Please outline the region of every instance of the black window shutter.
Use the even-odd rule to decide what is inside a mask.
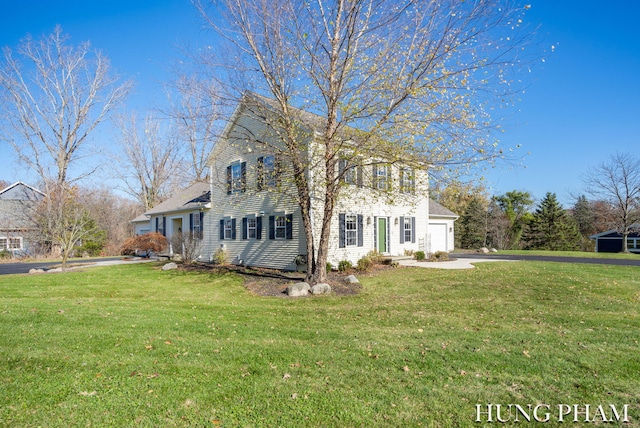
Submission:
[[[232,192],[232,176],[231,167],[230,164],[227,168],[227,195],[230,195]]]
[[[192,214],[191,212],[189,215],[189,230],[193,236],[193,229],[194,220],[193,222],[194,216],[193,212]]]
[[[262,217],[257,217],[256,220],[256,238],[257,240],[261,240],[262,236]]]
[[[200,218],[199,229],[199,238],[201,239],[203,238],[204,224],[204,212],[201,211],[199,214]]]
[[[242,239],[244,240],[248,239],[247,228],[247,218],[245,217],[243,218],[242,219]]]
[[[231,233],[231,239],[234,240],[236,239],[236,219],[232,219],[231,222],[232,222]]]
[[[357,245],[358,247],[362,247],[364,243],[363,242],[363,215],[358,215],[357,218],[357,225],[358,229],[357,234]]]
[[[246,192],[246,162],[242,162],[241,165],[241,190],[242,192]]]
[[[356,174],[357,186],[360,188],[364,187],[363,186],[363,170],[362,165],[358,165],[356,168]]]
[[[158,233],[159,231],[159,219],[157,216],[155,219],[155,232]]]
[[[219,230],[219,238],[220,240],[224,240],[224,229],[225,223],[224,219],[221,219],[219,225],[220,223]]]
[[[347,164],[347,163],[346,159],[339,159],[338,163],[338,167],[339,181],[341,182],[345,182],[345,172]]]
[[[414,243],[416,242],[416,236],[415,223],[416,225],[415,217],[412,217],[411,220],[411,242]]]
[[[400,241],[399,241],[402,245],[405,241],[405,237],[404,230],[405,232],[404,225],[404,219],[405,219],[402,215],[400,218],[399,224],[400,222]]]
[[[281,177],[282,165],[282,161],[279,156],[275,156],[274,162],[274,166],[275,182],[276,186],[280,186]]]
[[[287,216],[286,214],[286,239],[293,239],[293,216],[292,214],[288,214]]]
[[[375,189],[377,189],[378,178],[377,175],[377,165],[375,164],[373,165],[372,166],[372,187]]]
[[[339,214],[339,248],[344,248],[346,245],[345,238],[346,218],[345,214]]]
[[[264,186],[264,157],[259,157],[257,160],[257,190],[259,191],[263,190]]]
[[[167,217],[163,216],[162,222],[163,228],[162,226],[163,231],[162,235],[166,237],[166,218]]]
[[[271,240],[275,239],[275,216],[269,216],[269,239]]]

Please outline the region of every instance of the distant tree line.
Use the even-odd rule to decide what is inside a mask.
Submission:
[[[640,221],[640,161],[631,155],[618,153],[589,171],[584,177],[586,192],[592,199],[583,194],[577,196],[573,205],[565,209],[558,201],[555,193],[549,192],[536,206],[532,195],[527,191],[514,190],[501,195],[489,196],[483,186],[465,185],[457,182],[451,183],[443,189],[435,189],[434,198],[444,206],[457,213],[460,217],[455,223],[455,247],[463,249],[477,249],[483,247],[502,249],[577,250],[593,251],[595,243],[588,237],[609,230],[617,230],[623,237],[623,252],[627,252],[626,243],[628,234],[638,229]]]

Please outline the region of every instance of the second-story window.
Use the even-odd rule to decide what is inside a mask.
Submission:
[[[410,168],[400,168],[400,191],[403,193],[411,193],[411,194],[415,193],[416,186],[415,179],[415,171]]]
[[[276,156],[272,155],[258,157],[257,174],[257,186],[258,190],[273,189],[278,186],[279,164]]]
[[[227,167],[227,194],[229,194],[246,191],[246,162],[235,162]]]
[[[383,164],[377,164],[373,166],[373,179],[374,189],[381,190],[388,190],[390,185],[389,174],[389,169],[390,169],[389,165]]]

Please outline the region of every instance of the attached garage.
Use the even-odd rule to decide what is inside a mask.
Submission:
[[[444,207],[433,200],[429,200],[429,207],[428,240],[428,252],[433,253],[439,251],[443,251],[450,252],[454,250],[454,222],[459,216]]]

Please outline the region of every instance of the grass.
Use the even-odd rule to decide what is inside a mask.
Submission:
[[[475,270],[401,269],[361,278],[364,290],[359,296],[292,299],[256,297],[246,292],[238,276],[161,271],[148,264],[114,266],[52,275],[0,277],[0,426],[78,426],[180,426],[271,427],[474,426],[475,405],[488,403],[628,405],[633,424],[640,420],[639,345],[640,278],[636,267],[531,262],[505,263],[482,263]]]

